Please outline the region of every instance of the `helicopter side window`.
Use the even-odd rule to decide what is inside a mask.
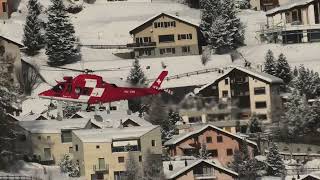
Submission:
[[[67,88],[67,92],[70,93],[72,92],[72,85],[70,84],[68,84]]]
[[[112,87],[117,88],[118,86],[114,84],[110,84]]]
[[[75,93],[78,94],[82,93],[81,92],[81,87],[76,87],[75,89]]]
[[[56,92],[60,92],[64,89],[64,85],[63,84],[59,84],[55,86],[51,89]]]
[[[84,95],[91,95],[89,93],[90,89],[88,87],[84,87],[82,93]]]

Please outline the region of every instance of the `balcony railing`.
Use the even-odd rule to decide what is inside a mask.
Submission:
[[[105,165],[93,165],[93,171],[96,172],[100,172],[108,174],[109,172],[109,168],[108,164],[103,164]]]
[[[214,173],[205,173],[203,174],[194,174],[194,178],[197,179],[205,179],[209,178],[212,179],[216,179],[216,175],[215,177]]]
[[[156,47],[156,42],[146,42],[144,43],[133,43],[127,44],[127,47],[130,48],[135,48],[150,47]]]

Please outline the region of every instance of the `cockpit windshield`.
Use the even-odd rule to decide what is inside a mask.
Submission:
[[[62,84],[58,84],[51,89],[56,92],[60,92],[64,89],[64,85]]]

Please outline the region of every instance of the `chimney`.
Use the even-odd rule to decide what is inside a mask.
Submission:
[[[120,119],[120,123],[119,128],[123,129],[121,128],[123,128],[123,124],[122,119]]]
[[[131,110],[128,109],[127,111],[127,115],[131,115],[132,111],[131,113]]]
[[[187,159],[185,159],[185,167],[189,166],[188,165]]]
[[[169,171],[173,171],[173,166],[170,161],[169,167]]]
[[[179,13],[177,12],[174,14],[179,17]]]
[[[104,119],[100,116],[102,115],[94,115],[94,119],[99,122],[102,122],[103,120]]]

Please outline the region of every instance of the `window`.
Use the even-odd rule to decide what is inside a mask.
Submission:
[[[69,147],[69,153],[72,153],[73,151],[73,147]]]
[[[123,171],[114,171],[114,180],[121,180],[125,179],[126,175],[127,174]]]
[[[165,49],[160,49],[160,54],[165,54]]]
[[[118,157],[118,162],[120,163],[124,163],[124,157]]]
[[[76,143],[75,147],[75,151],[78,151],[78,145]]]
[[[206,142],[208,143],[212,143],[212,137],[206,137]]]
[[[202,120],[201,116],[197,116],[195,117],[189,117],[189,123],[197,123],[202,121]]]
[[[178,40],[181,40],[192,39],[192,34],[178,34]]]
[[[164,27],[167,28],[168,26],[168,22],[164,22]]]
[[[217,136],[217,141],[218,143],[223,142],[223,137],[221,136]]]
[[[173,27],[176,27],[176,23],[177,22],[173,21],[169,24]]]
[[[71,130],[61,130],[61,142],[64,143],[68,142],[72,142],[72,137]]]
[[[154,23],[154,28],[155,28],[159,27],[157,26],[157,22]]]
[[[142,157],[143,156],[139,155],[139,162],[142,162]]]
[[[2,11],[4,12],[7,12],[7,9],[6,2],[2,2],[2,9],[3,7]]]
[[[267,120],[267,115],[265,114],[257,114],[258,119],[263,120]]]
[[[310,151],[308,152],[312,151],[311,147],[308,147],[307,151]]]
[[[47,136],[47,141],[50,141],[51,139],[51,137],[49,136]]]
[[[38,136],[38,140],[41,140],[41,136]]]
[[[182,48],[182,52],[185,53],[189,53],[190,51],[190,46],[183,46]]]
[[[152,146],[154,147],[156,144],[155,140],[152,140],[151,143]]]
[[[99,149],[101,147],[98,145],[96,145],[96,149]]]
[[[225,79],[225,85],[228,85],[229,84],[229,80],[227,79]]]
[[[117,107],[115,106],[111,106],[108,108],[112,111],[113,110],[117,110]]]
[[[222,91],[222,97],[228,97],[228,91]]]
[[[256,87],[258,88],[254,88],[254,94],[257,95],[265,94],[266,93],[265,88],[266,87]]]
[[[175,48],[166,48],[164,49],[160,49],[160,54],[175,54]]]
[[[150,56],[151,54],[151,50],[149,49],[142,49],[140,50],[139,51],[139,56]]]
[[[170,35],[159,35],[159,43],[174,42],[175,40],[174,39],[174,35],[172,34]]]
[[[260,102],[255,102],[255,105],[257,109],[260,109],[268,107],[267,106],[265,101],[258,101]]]
[[[208,152],[210,155],[210,156],[214,157],[218,157],[218,151],[215,149],[211,150],[208,150]]]
[[[232,156],[233,154],[233,150],[231,149],[227,149],[227,156]]]

